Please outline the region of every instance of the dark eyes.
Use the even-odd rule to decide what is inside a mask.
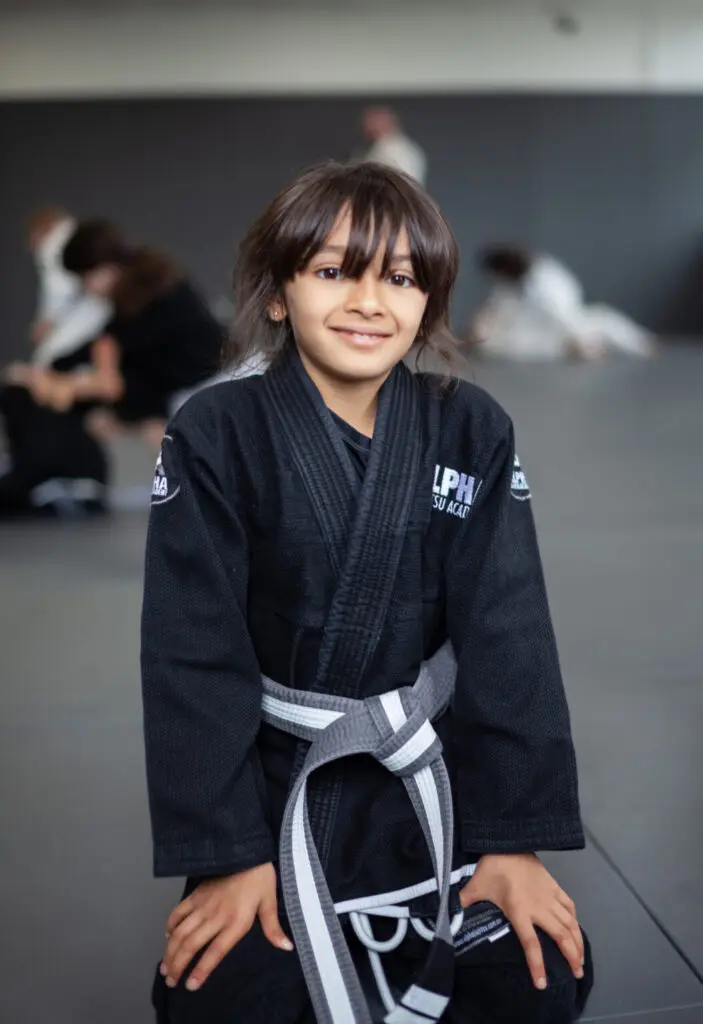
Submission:
[[[395,285],[401,287],[412,287],[415,283],[413,279],[407,275],[399,273],[390,275],[388,280]]]
[[[326,267],[318,269],[315,273],[321,280],[337,281],[345,279],[341,267]],[[401,287],[405,288],[414,286],[415,282],[410,276],[400,273],[395,273],[388,276],[387,281],[397,287]]]

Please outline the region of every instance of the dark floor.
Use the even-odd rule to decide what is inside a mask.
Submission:
[[[624,362],[592,367],[477,367],[474,376],[506,404],[517,422],[520,454],[532,486],[580,758],[584,815],[593,842],[585,853],[548,858],[575,899],[594,944],[599,978],[586,1019],[634,1024],[703,1024],[703,789],[701,782],[703,735],[703,459],[703,351],[681,348],[650,364]],[[152,881],[141,737],[137,644],[144,515],[134,511],[93,526],[1,527],[0,548],[4,597],[0,620],[3,702],[0,730],[2,969],[0,1019],[8,1024],[151,1024],[147,987],[160,950],[166,913],[178,895],[178,884]],[[150,459],[140,455],[121,472],[127,483],[146,483]]]

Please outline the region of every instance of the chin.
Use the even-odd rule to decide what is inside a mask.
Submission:
[[[397,363],[402,359],[403,355],[391,358],[386,354],[375,352],[364,355],[351,354],[343,358],[331,360],[327,363],[328,371],[341,379],[352,381],[368,381],[386,377]]]
[[[343,345],[329,349],[324,354],[324,362],[328,369],[337,376],[351,380],[371,380],[385,377],[407,354],[407,347],[398,345],[398,339],[393,339],[393,343],[370,349],[355,349]]]

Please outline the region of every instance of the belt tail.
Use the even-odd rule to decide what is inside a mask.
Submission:
[[[281,875],[287,913],[318,1024],[373,1024],[364,994],[337,916],[316,848],[309,821],[307,805],[307,778],[313,769],[306,765],[298,778],[288,801],[281,836]]]

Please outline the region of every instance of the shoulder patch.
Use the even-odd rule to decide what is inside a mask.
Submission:
[[[151,506],[163,504],[175,498],[180,491],[180,484],[174,479],[172,474],[168,475],[164,465],[164,458],[165,446],[174,439],[166,434],[163,438],[161,451],[157,459],[151,493]]]
[[[524,473],[521,467],[519,459],[515,454],[511,485],[511,496],[518,501],[528,501],[531,497],[531,493]]]

